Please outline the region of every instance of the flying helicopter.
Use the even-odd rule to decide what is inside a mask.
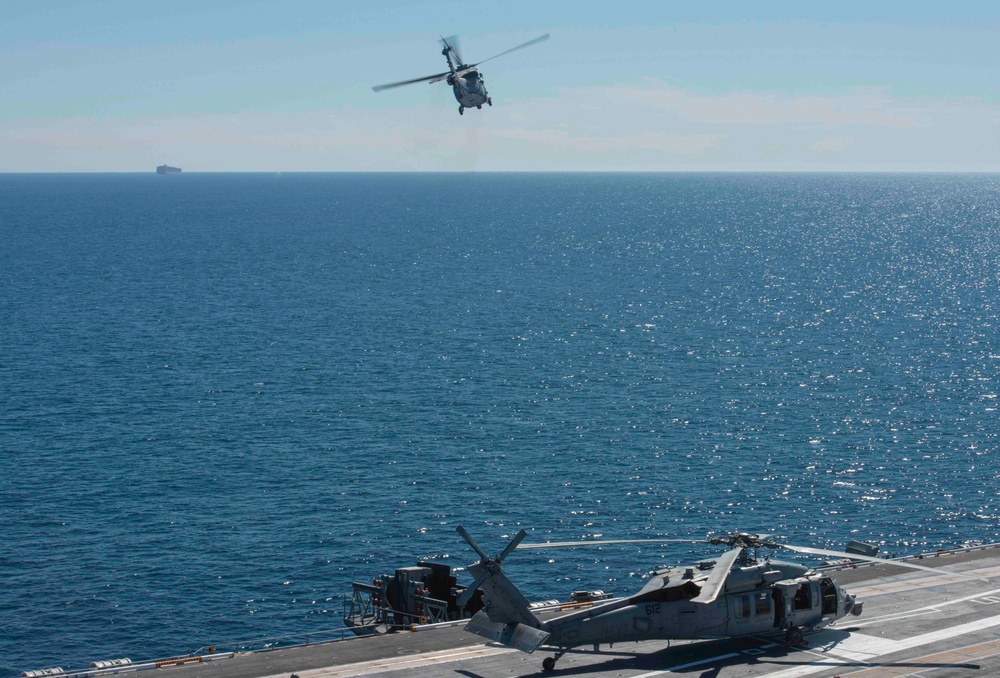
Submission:
[[[801,564],[758,557],[758,549],[776,550],[783,548],[802,553],[884,563],[883,559],[859,554],[778,543],[773,536],[739,532],[703,539],[645,539],[521,544],[527,533],[522,529],[499,555],[489,556],[461,525],[456,529],[481,558],[466,569],[476,578],[457,602],[462,608],[481,587],[485,606],[471,618],[465,630],[530,654],[544,645],[557,653],[542,660],[543,671],[553,671],[556,661],[571,648],[591,644],[597,652],[600,644],[663,639],[717,639],[783,631],[788,645],[802,642],[805,632],[821,629],[848,615],[860,616],[864,604],[842,588],[832,576]],[[513,550],[632,543],[664,543],[668,542],[703,543],[730,548],[718,558],[692,566],[657,569],[641,590],[630,596],[599,603],[542,620],[533,613],[526,598],[505,575],[500,564]],[[892,564],[941,574],[933,568],[895,560]]]
[[[466,64],[459,52],[457,35],[446,38],[442,37],[440,41],[443,46],[442,53],[448,64],[448,71],[427,76],[374,86],[372,89],[376,92],[401,86],[423,82],[434,83],[445,81],[452,86],[453,93],[459,104],[459,113],[464,114],[464,109],[474,107],[481,110],[483,103],[492,106],[492,100],[484,84],[484,79],[478,68],[481,64],[521,49],[547,40],[551,36],[547,33],[475,64]]]

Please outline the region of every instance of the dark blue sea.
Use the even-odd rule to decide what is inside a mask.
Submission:
[[[0,175],[0,675],[49,666],[80,668],[97,659],[167,657],[213,644],[338,629],[349,585],[428,557],[465,566],[474,554],[454,531],[461,523],[494,553],[521,527],[533,539],[692,537],[736,529],[777,533],[791,542],[838,549],[854,538],[878,543],[889,554],[999,540],[1000,175],[705,174],[188,174],[176,175]],[[512,554],[506,570],[530,598],[561,598],[578,587],[628,593],[652,567],[714,555],[690,545]]]

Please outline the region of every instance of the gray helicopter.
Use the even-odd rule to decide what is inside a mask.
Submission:
[[[372,89],[376,92],[405,85],[427,82],[432,84],[443,80],[452,86],[454,95],[459,104],[459,113],[464,114],[464,109],[474,107],[481,110],[483,103],[492,106],[492,100],[484,84],[484,79],[478,68],[481,64],[512,52],[547,40],[550,37],[548,33],[475,64],[466,64],[459,53],[457,36],[440,39],[443,46],[442,53],[447,61],[449,70],[438,74],[374,86]]]
[[[528,653],[546,645],[557,653],[543,660],[543,670],[552,671],[557,660],[571,648],[591,644],[596,652],[601,644],[662,639],[717,639],[784,631],[786,644],[801,643],[805,632],[818,630],[847,615],[861,615],[863,605],[827,574],[800,564],[756,557],[758,548],[774,550],[783,548],[802,553],[885,563],[883,559],[858,554],[778,543],[769,535],[734,533],[702,540],[680,539],[650,539],[521,544],[527,533],[522,529],[499,555],[490,557],[461,525],[456,529],[481,558],[467,569],[476,579],[457,602],[463,608],[478,588],[483,590],[484,608],[473,616],[465,629],[484,637]],[[528,601],[502,571],[501,563],[513,550],[631,543],[664,543],[669,542],[700,543],[730,546],[730,550],[716,559],[693,566],[657,570],[638,593],[564,613],[542,620],[531,611]],[[894,565],[941,573],[933,568],[893,560]]]

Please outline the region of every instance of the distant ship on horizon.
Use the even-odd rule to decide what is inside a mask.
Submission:
[[[165,164],[157,167],[156,170],[157,174],[166,175],[180,174],[182,170],[178,167],[173,167]]]

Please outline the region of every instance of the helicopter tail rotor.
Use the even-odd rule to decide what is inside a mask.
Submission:
[[[519,531],[502,552],[491,557],[461,525],[455,529],[481,558],[467,568],[475,577],[473,584],[467,588],[457,602],[460,608],[466,606],[477,590],[482,588],[485,607],[473,616],[465,630],[528,653],[532,652],[549,638],[549,633],[540,629],[542,623],[531,613],[529,602],[503,572],[501,564],[506,557],[514,551],[527,534],[524,530]]]
[[[498,582],[493,586],[506,584],[516,595],[510,596],[515,604],[519,602],[516,597],[524,598],[502,572],[501,563],[517,546],[528,534],[522,529],[501,553],[494,557],[489,556],[463,526],[459,525],[456,530],[480,557],[480,561],[469,567],[469,571],[475,575],[475,580],[460,597],[457,602],[460,608],[467,605],[477,590],[492,577],[498,577]]]
[[[447,56],[449,50],[455,58],[457,63],[455,64],[457,68],[465,63],[462,58],[461,53],[459,35],[454,35],[446,38],[441,36],[440,42],[443,46],[442,55]]]

